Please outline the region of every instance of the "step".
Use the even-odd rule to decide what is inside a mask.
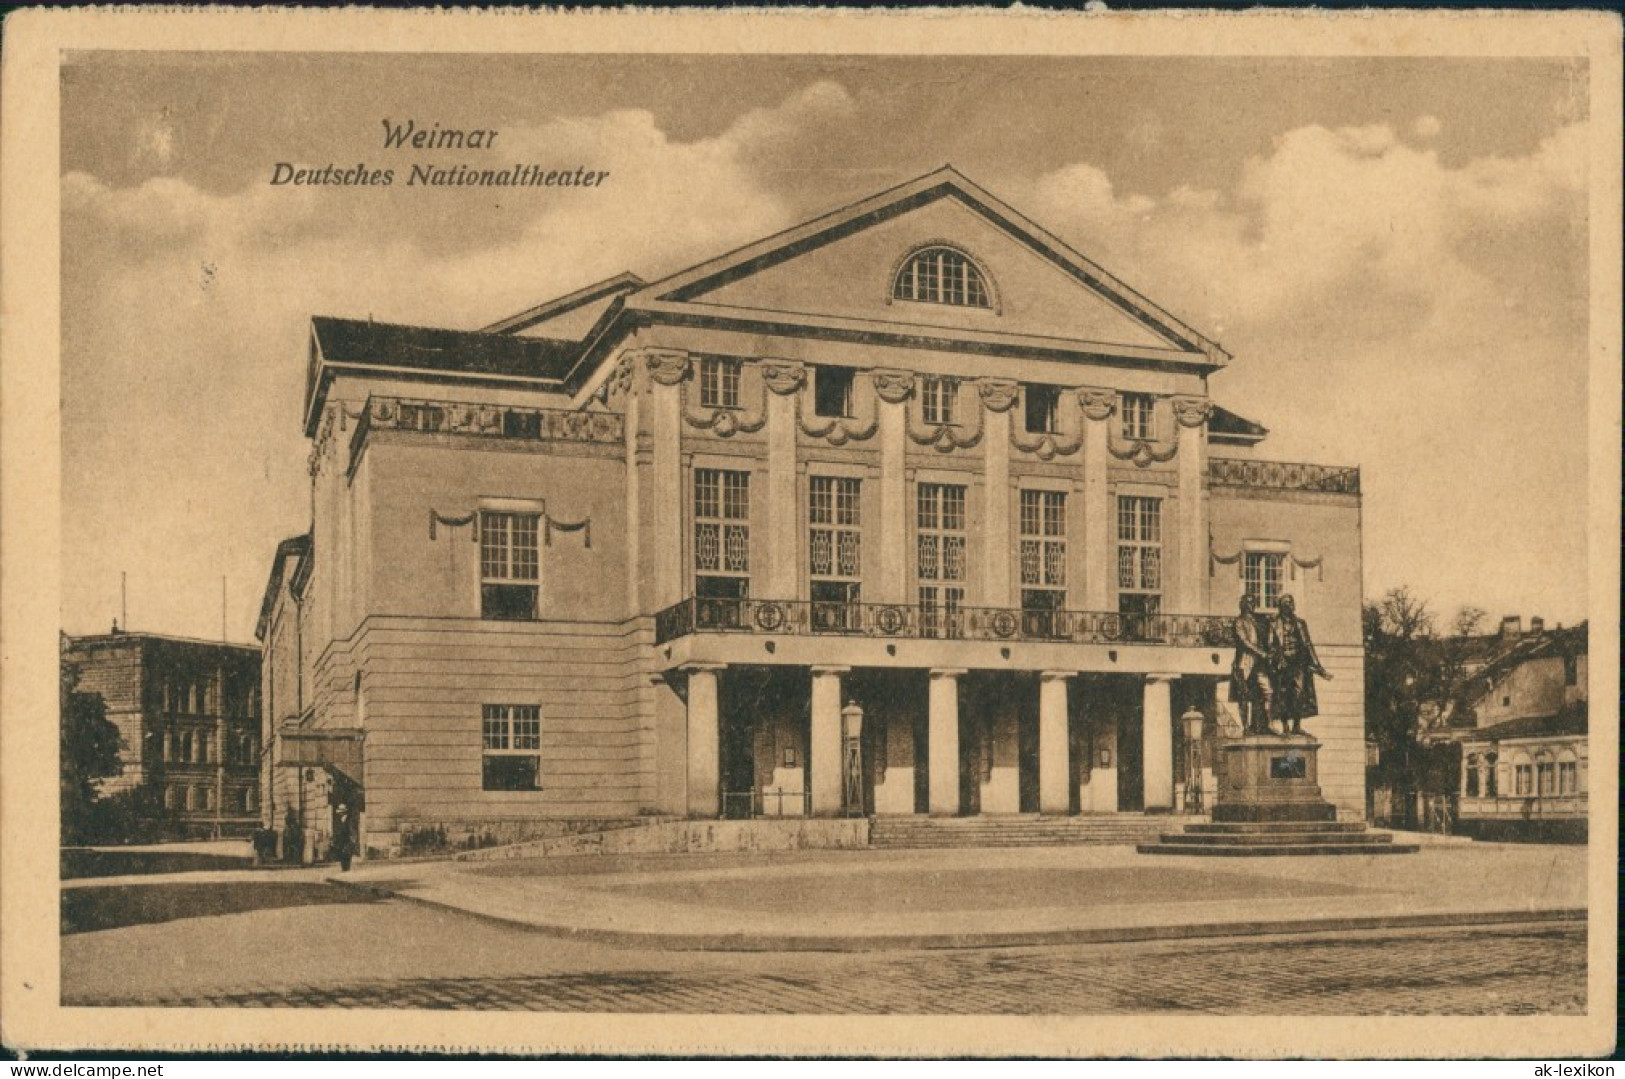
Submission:
[[[1346,844],[1375,844],[1392,843],[1393,837],[1386,833],[1344,832],[1315,832],[1289,835],[1278,834],[1209,834],[1165,833],[1160,836],[1160,842],[1196,846],[1265,846],[1283,843]]]
[[[1193,856],[1244,857],[1264,856],[1365,854],[1379,855],[1416,853],[1421,849],[1419,845],[1394,843],[1359,844],[1288,843],[1250,846],[1196,846],[1180,844],[1144,843],[1135,846],[1138,853]]]
[[[1200,834],[1264,834],[1310,832],[1361,832],[1368,826],[1363,822],[1310,821],[1306,822],[1231,822],[1195,823],[1185,826],[1186,832]]]

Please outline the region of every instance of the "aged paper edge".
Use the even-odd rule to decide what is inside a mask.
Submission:
[[[1605,769],[1591,791],[1589,994],[1585,1017],[1303,1017],[1262,1025],[1256,1017],[1128,1016],[926,1017],[552,1014],[285,1010],[64,1008],[59,1005],[59,931],[56,880],[55,687],[60,580],[59,59],[62,50],[402,52],[584,52],[1248,56],[1581,56],[1589,59],[1591,254],[1589,584],[1593,652],[1618,654],[1620,447],[1620,20],[1607,13],[1434,12],[1099,13],[936,11],[761,11],[632,13],[70,10],[13,12],[5,26],[0,169],[0,463],[0,760],[0,1040],[13,1049],[385,1050],[598,1054],[748,1054],[906,1056],[1511,1057],[1602,1055],[1613,1049],[1616,1009],[1617,775]],[[1618,668],[1592,665],[1590,695],[1601,702],[1618,698]],[[1618,726],[1600,722],[1591,729],[1596,759],[1616,759]]]

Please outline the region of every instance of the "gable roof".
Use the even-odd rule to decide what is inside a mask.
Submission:
[[[1173,359],[1216,370],[1231,358],[1223,348],[947,164],[935,171],[647,284],[620,297],[583,341],[584,346],[567,379],[573,386],[583,380],[600,351],[616,340],[618,325],[629,319],[635,322],[662,320],[749,324],[749,317],[709,311],[702,317],[685,305],[705,292],[773,266],[939,199],[955,199],[1168,342],[1168,349],[1127,349],[1124,353],[1150,359]],[[1017,335],[984,331],[963,331],[963,336],[977,338],[1016,354],[1036,347]],[[843,320],[830,319],[810,328],[834,335],[857,333],[856,328],[836,325]],[[896,336],[908,342],[941,344],[930,332],[916,328]],[[874,327],[864,327],[858,338],[888,336]]]
[[[1567,705],[1554,714],[1516,718],[1474,731],[1462,737],[1464,743],[1490,742],[1524,738],[1583,735],[1588,733],[1588,708],[1585,702],[1580,701]]]
[[[628,271],[546,302],[482,328],[481,333],[510,334],[519,332],[606,298],[635,291],[645,285],[644,280]]]
[[[1268,428],[1215,404],[1208,422],[1209,437],[1212,441],[1235,444],[1252,444],[1262,440],[1269,432]]]

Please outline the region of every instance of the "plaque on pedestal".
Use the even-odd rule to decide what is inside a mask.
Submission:
[[[1219,787],[1212,811],[1213,822],[1308,822],[1336,820],[1336,807],[1325,801],[1318,786],[1317,757],[1319,742],[1308,734],[1254,734],[1221,744],[1224,762],[1224,779]]]

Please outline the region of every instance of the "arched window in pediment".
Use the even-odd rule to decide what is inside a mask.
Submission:
[[[894,277],[891,296],[896,300],[984,308],[993,308],[992,289],[984,273],[968,255],[951,247],[934,245],[915,251],[901,265]]]

